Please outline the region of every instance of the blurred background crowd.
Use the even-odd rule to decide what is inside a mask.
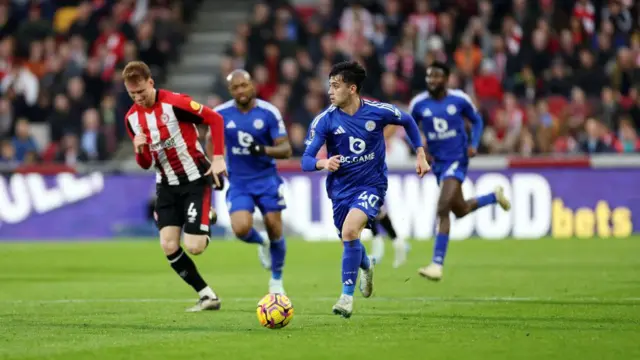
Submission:
[[[356,1],[320,0],[312,6],[294,8],[284,1],[266,1],[255,5],[249,22],[238,27],[235,40],[229,45],[219,79],[234,68],[243,67],[251,71],[258,86],[259,96],[274,103],[285,115],[296,154],[303,152],[303,137],[312,119],[327,103],[327,77],[331,64],[346,59],[355,59],[365,66],[369,75],[363,89],[364,96],[406,107],[412,96],[425,90],[425,66],[435,59],[449,63],[454,70],[449,86],[462,89],[470,94],[483,115],[486,127],[481,153],[516,153],[526,156],[550,153],[640,152],[638,133],[640,126],[640,21],[639,6],[632,1],[552,0],[416,0]],[[409,155],[401,134],[388,145],[390,160]],[[224,81],[214,84],[213,92],[223,100],[227,99]]]
[[[152,66],[157,80],[162,81],[166,74],[169,63],[178,59],[178,50],[185,37],[185,25],[193,16],[199,0],[172,1],[168,0],[96,0],[88,1],[44,0],[38,1],[2,0],[0,7],[0,162],[26,164],[38,162],[58,162],[72,166],[79,162],[106,160],[113,154],[124,135],[124,117],[131,103],[120,78],[121,70],[128,61],[138,59],[145,61]]]
[[[449,86],[469,92],[486,122],[480,153],[530,155],[556,153],[640,153],[640,6],[631,0],[354,0],[328,0],[304,1],[304,6],[285,1],[258,1],[251,7],[249,21],[237,26],[235,37],[228,45],[208,103],[211,107],[230,98],[223,79],[234,68],[245,68],[253,74],[259,97],[274,103],[283,113],[296,156],[304,150],[303,140],[311,120],[327,105],[327,77],[332,63],[349,59],[361,61],[369,75],[362,91],[366,97],[396,104],[405,109],[413,95],[425,90],[425,67],[435,59],[449,63],[453,70]],[[200,1],[143,0],[45,1],[5,1],[0,3],[0,162],[57,161],[67,163],[108,159],[124,136],[123,117],[131,103],[118,76],[124,62],[138,58],[152,65],[157,82],[162,83],[172,62],[179,60],[179,50]],[[411,156],[401,131],[387,144],[390,162]]]

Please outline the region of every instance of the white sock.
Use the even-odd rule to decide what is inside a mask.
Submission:
[[[205,296],[207,296],[213,299],[217,299],[217,296],[213,290],[208,286],[198,292],[199,297],[201,298]]]

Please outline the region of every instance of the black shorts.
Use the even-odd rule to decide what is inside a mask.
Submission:
[[[170,186],[165,184],[157,184],[156,191],[157,196],[155,208],[158,230],[166,226],[173,226],[184,227],[184,233],[197,235],[210,234],[210,220],[211,210],[212,188],[213,182],[212,177],[204,177],[187,184]]]

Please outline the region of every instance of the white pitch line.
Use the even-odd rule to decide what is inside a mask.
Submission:
[[[578,304],[583,303],[636,303],[640,304],[640,298],[636,297],[616,298],[599,298],[593,297],[571,298],[533,297],[469,297],[465,298],[447,297],[373,297],[362,301],[387,302],[412,301],[419,302],[428,302],[435,303],[439,302],[450,303],[515,303],[538,302],[556,302],[560,303],[565,302]],[[0,300],[0,303],[11,304],[60,304],[83,303],[184,303],[195,302],[194,298],[188,299],[152,298],[104,299],[64,299],[42,300],[23,299],[19,300]],[[222,302],[258,302],[259,298],[240,297],[232,298],[221,297]],[[292,300],[311,301],[335,301],[336,297],[309,297],[297,298],[293,297]]]

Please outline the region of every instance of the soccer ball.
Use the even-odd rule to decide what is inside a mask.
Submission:
[[[282,294],[268,294],[259,301],[256,312],[257,313],[257,317],[261,325],[267,328],[274,329],[282,328],[288,325],[292,319],[294,314],[294,309],[288,297]]]

